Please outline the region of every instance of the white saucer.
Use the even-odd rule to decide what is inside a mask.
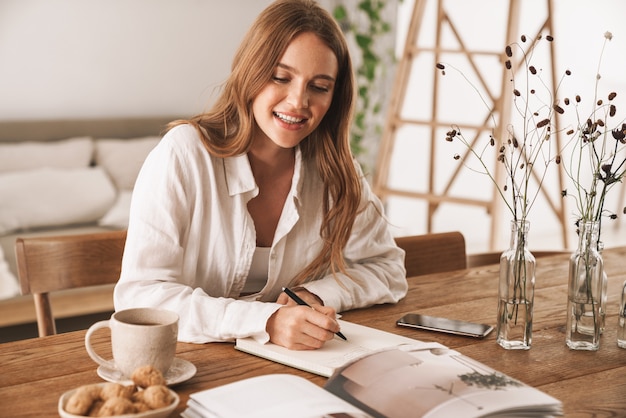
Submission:
[[[179,358],[175,358],[171,366],[164,376],[168,386],[172,386],[188,380],[196,374],[197,368],[190,362]],[[106,366],[99,366],[96,373],[103,379],[110,382],[119,383],[132,383],[131,379],[123,374],[120,370],[110,368]]]

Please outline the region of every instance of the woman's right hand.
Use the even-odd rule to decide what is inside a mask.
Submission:
[[[310,307],[299,305],[283,306],[271,315],[267,322],[266,329],[270,337],[270,342],[295,350],[309,350],[321,348],[325,342],[335,338],[335,333],[339,331],[339,325],[336,319],[336,313],[333,308],[320,305],[313,305]]]

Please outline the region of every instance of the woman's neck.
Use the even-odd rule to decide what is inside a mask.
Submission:
[[[269,140],[261,140],[255,139],[248,153],[248,158],[250,162],[253,173],[257,182],[283,175],[287,172],[292,174],[295,162],[295,149],[289,149],[281,148],[277,146]]]
[[[272,245],[275,233],[285,202],[290,190],[295,166],[295,150],[278,148],[275,144],[254,144],[248,153],[248,157],[258,190],[258,195],[248,202],[248,210],[255,224],[257,240],[257,246],[268,247]]]

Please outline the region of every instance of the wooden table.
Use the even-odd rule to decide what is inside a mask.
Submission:
[[[562,400],[567,417],[609,417],[626,416],[626,351],[616,346],[617,316],[621,286],[626,278],[626,247],[604,251],[605,266],[609,278],[606,329],[602,336],[600,349],[595,352],[571,351],[565,345],[565,319],[568,263],[566,255],[538,259],[532,347],[529,351],[511,351],[503,349],[495,343],[495,332],[482,340],[397,327],[394,322],[405,313],[414,312],[494,324],[496,319],[498,266],[491,266],[411,278],[409,295],[397,305],[385,305],[343,313],[343,319],[427,341],[437,341]],[[58,399],[63,392],[84,384],[100,382],[95,365],[84,349],[85,330],[53,336],[0,344],[0,417],[56,416]],[[326,383],[324,378],[236,351],[231,343],[214,343],[202,345],[178,343],[177,356],[194,363],[199,371],[192,379],[175,387],[181,398],[175,417],[184,409],[190,393],[256,375],[275,373],[290,373],[303,376],[320,385]],[[106,331],[94,337],[94,344],[102,350],[111,349]]]

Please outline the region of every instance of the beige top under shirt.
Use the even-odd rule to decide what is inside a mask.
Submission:
[[[271,247],[256,247],[252,260],[250,269],[248,276],[241,294],[246,295],[257,293],[263,289],[267,282],[269,267],[269,260],[271,249]]]

